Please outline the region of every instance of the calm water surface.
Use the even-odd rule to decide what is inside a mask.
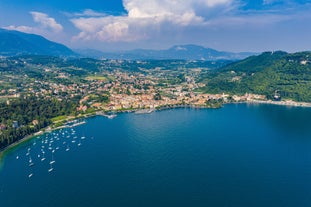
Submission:
[[[188,109],[167,110],[144,115],[122,114],[113,119],[98,117],[88,119],[86,124],[41,136],[7,154],[0,172],[0,207],[43,207],[83,206],[102,207],[151,207],[156,206],[183,207],[258,207],[270,206],[275,207],[311,207],[311,108],[288,108],[279,106],[263,105],[258,106],[241,104],[239,105],[228,105],[221,109],[206,109],[202,110]],[[29,166],[29,159],[34,166]]]

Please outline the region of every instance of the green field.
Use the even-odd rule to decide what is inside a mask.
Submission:
[[[85,78],[87,79],[85,80],[96,80],[107,81],[107,78],[103,76],[89,76]]]

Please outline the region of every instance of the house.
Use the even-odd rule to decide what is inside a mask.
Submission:
[[[14,128],[19,128],[19,126],[18,121],[13,121],[12,126]]]

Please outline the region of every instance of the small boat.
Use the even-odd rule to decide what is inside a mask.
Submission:
[[[53,160],[49,162],[51,163],[49,164],[54,164],[55,162],[55,160]]]
[[[19,156],[17,154],[16,159],[19,159]]]
[[[34,164],[30,156],[29,158],[29,166],[33,166]]]
[[[28,176],[30,179],[33,175],[33,173],[30,173]]]
[[[70,150],[69,146],[67,146],[66,151],[69,151]]]
[[[53,165],[52,164],[54,163],[50,162],[50,169],[49,167],[48,172],[52,172],[53,170]]]
[[[116,117],[118,115],[114,114],[111,114],[107,116],[109,119],[112,119]]]
[[[142,109],[135,112],[135,114],[148,114],[154,112],[154,109],[152,108],[148,109]]]

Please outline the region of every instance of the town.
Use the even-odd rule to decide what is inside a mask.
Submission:
[[[66,99],[79,98],[79,104],[76,110],[84,113],[90,110],[119,111],[141,109],[158,109],[162,107],[184,105],[182,106],[205,107],[221,106],[214,103],[241,102],[255,100],[266,100],[265,96],[252,94],[237,95],[223,94],[207,94],[197,91],[206,84],[196,81],[203,71],[209,70],[211,68],[185,68],[171,69],[155,67],[150,69],[142,68],[137,71],[124,70],[124,64],[119,61],[109,62],[109,67],[113,64],[116,69],[111,70],[107,65],[99,65],[100,70],[93,72],[87,71],[83,76],[75,75],[72,71],[88,70],[88,68],[81,68],[70,65],[71,70],[69,73],[67,68],[57,67],[55,64],[27,63],[27,58],[20,58],[13,61],[11,60],[1,59],[1,66],[23,68],[22,74],[14,74],[10,71],[1,70],[0,91],[0,99],[5,100],[11,98],[17,98],[23,95],[50,98],[56,98],[60,101]],[[37,69],[34,76],[33,70]],[[6,86],[8,82],[13,84]]]

